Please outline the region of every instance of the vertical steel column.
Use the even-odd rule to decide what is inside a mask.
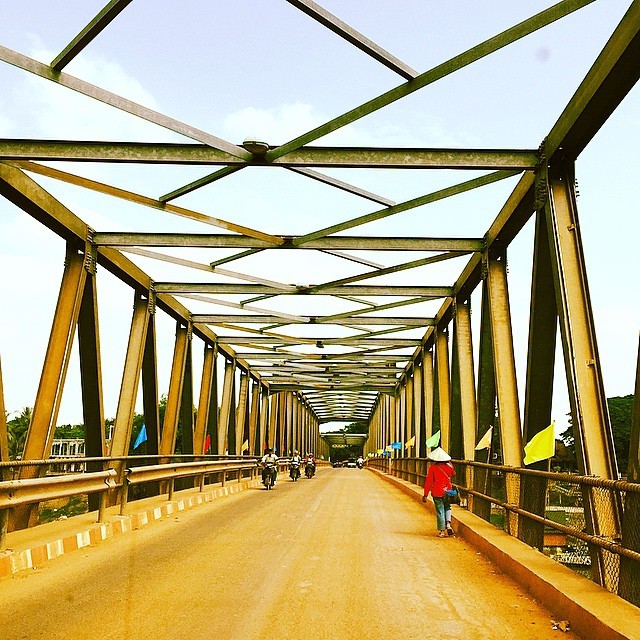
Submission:
[[[453,335],[451,351],[450,376],[451,383],[450,392],[450,419],[449,454],[455,459],[460,459],[464,458],[463,445],[462,422],[462,409],[460,379],[460,369],[458,349],[458,331],[456,318],[454,316],[453,321]]]
[[[404,453],[402,446],[405,440],[407,419],[407,381],[405,379],[400,392],[400,400],[399,404],[400,408],[400,419],[398,431],[396,440],[394,442],[400,441],[401,445],[401,449],[391,451],[394,458],[399,457],[403,457]]]
[[[129,450],[137,393],[140,380],[150,314],[149,305],[149,300],[136,293],[134,301],[133,315],[119,398],[111,444],[111,457],[126,456]]]
[[[500,421],[500,429],[503,464],[515,467],[522,467],[522,435],[511,322],[506,265],[506,258],[504,254],[497,256],[490,255],[488,259],[487,278],[495,377]],[[506,499],[508,503],[518,505],[520,497],[519,483],[514,482],[515,477],[507,475],[505,479]],[[508,513],[508,532],[512,535],[517,535],[518,527],[518,516],[512,512]]]
[[[477,425],[477,413],[475,371],[473,355],[473,346],[471,326],[471,310],[469,301],[464,302],[458,301],[456,305],[456,341],[459,371],[459,376],[463,445],[463,455],[466,460],[473,460],[476,441]]]
[[[212,388],[212,382],[214,370],[215,354],[215,350],[209,345],[205,343],[204,350],[202,373],[197,415],[194,436],[194,453],[199,454],[204,453],[204,448],[208,421],[211,408]]]
[[[159,454],[160,428],[158,393],[156,344],[155,317],[155,294],[152,290],[149,295],[149,315],[142,363],[141,367],[144,422],[147,434],[146,450],[148,454],[155,455]]]
[[[435,344],[436,350],[436,371],[438,387],[439,426],[441,435],[440,440],[440,444],[444,449],[448,451],[450,444],[450,379],[449,364],[448,333],[444,327],[439,327],[437,331]]]
[[[496,427],[496,393],[494,363],[491,331],[489,295],[485,268],[482,289],[482,303],[479,354],[477,401],[478,409],[476,442],[483,436],[490,427]],[[491,474],[487,469],[476,468],[473,473],[474,477],[473,484],[475,490],[486,495],[491,495]],[[471,509],[473,513],[486,520],[490,520],[491,502],[471,495]],[[488,450],[475,451],[475,461],[482,462],[491,462],[492,448]]]
[[[411,455],[414,457],[419,457],[420,443],[424,439],[423,432],[423,425],[424,421],[423,414],[423,369],[416,364],[414,370],[414,387],[413,391],[414,403],[414,427],[415,443]]]
[[[630,436],[629,457],[627,475],[627,481],[636,483],[640,482],[640,345],[639,345],[631,432]],[[625,507],[622,531],[622,546],[640,553],[640,528],[638,524],[640,520],[640,494],[626,492]],[[640,563],[622,556],[620,564],[618,595],[640,607]]]
[[[180,413],[181,439],[181,452],[188,454],[197,453],[194,449],[194,417],[193,384],[192,349],[192,327],[190,322],[188,329],[185,364],[181,397]]]
[[[261,406],[260,410],[259,429],[259,436],[256,455],[262,455],[264,451],[268,436],[269,412],[269,395],[268,390],[265,385],[260,384],[260,402]]]
[[[276,433],[279,411],[280,397],[282,392],[270,395],[269,425],[268,432],[268,446],[271,448],[275,448],[275,443]]]
[[[189,331],[187,327],[182,326],[178,323],[176,327],[176,332],[173,359],[168,393],[160,444],[160,454],[169,455],[174,453],[175,449],[179,416],[182,399],[182,393],[187,357],[189,337]]]
[[[242,372],[240,378],[238,403],[236,411],[235,432],[235,448],[233,452],[236,455],[241,455],[245,439],[245,430],[247,414],[248,401],[249,379],[248,374]]]
[[[403,457],[410,457],[412,453],[411,450],[405,447],[406,442],[411,439],[414,433],[414,394],[415,368],[414,364],[413,371],[413,375],[407,375],[406,388],[407,393],[406,400],[406,412],[407,416],[405,437],[402,443],[402,453]]]
[[[423,391],[424,413],[425,420],[424,425],[424,435],[420,444],[419,457],[426,457],[426,440],[433,435],[434,394],[433,354],[431,349],[423,351],[423,363],[422,367],[423,377]]]
[[[284,447],[284,433],[288,415],[290,399],[290,392],[287,391],[282,393],[282,397],[280,398],[278,420],[276,436],[276,447],[278,456],[282,456]]]
[[[581,473],[617,480],[618,474],[596,340],[575,198],[573,164],[559,164],[549,169],[549,198],[545,209],[548,229],[551,239],[551,250],[556,286],[556,296],[567,376],[577,456]],[[621,532],[621,507],[613,492],[603,497],[593,490],[587,490],[585,514],[590,534],[616,539]],[[611,590],[615,589],[616,563],[619,557],[595,547],[591,550],[593,578]]]
[[[260,450],[259,440],[257,440],[258,434],[258,424],[260,417],[260,390],[261,386],[259,382],[253,381],[251,388],[251,400],[249,422],[249,446],[248,455],[256,455]]]
[[[78,339],[84,424],[85,428],[85,456],[90,457],[102,457],[106,455],[105,427],[100,349],[97,293],[95,275],[95,247],[88,247],[91,257],[84,262],[88,267],[89,275],[86,279],[78,320]],[[89,494],[88,499],[89,512],[98,510],[100,498],[99,494]],[[87,471],[102,471],[102,463],[87,463]]]
[[[40,382],[34,407],[31,423],[28,430],[23,455],[24,460],[44,459],[49,457],[54,436],[56,423],[82,301],[87,277],[85,261],[88,257],[79,251],[76,245],[68,243],[66,250],[65,266]],[[26,526],[31,506],[24,509],[16,509],[14,521],[17,528]],[[35,467],[23,467],[20,472],[20,479],[38,477],[39,469]]]
[[[213,346],[213,368],[211,376],[211,396],[207,421],[207,434],[210,438],[211,447],[210,454],[219,454],[218,447],[218,433],[219,429],[218,425],[219,419],[218,384],[218,370],[219,352],[217,342]]]
[[[226,360],[222,396],[218,426],[218,455],[224,455],[227,450],[229,423],[232,407],[232,402],[235,372],[235,364],[233,360]]]
[[[536,215],[536,227],[534,243],[532,286],[530,311],[526,383],[523,428],[524,443],[530,441],[533,436],[551,423],[552,403],[558,316],[555,301],[553,272],[551,262],[550,245],[544,210],[542,205]],[[528,476],[522,476],[521,481],[521,504],[525,510],[541,516],[545,516],[547,479]],[[544,544],[544,524],[522,517],[518,534],[519,538],[529,545],[542,551]],[[532,464],[529,468],[547,470],[550,463],[546,460]]]

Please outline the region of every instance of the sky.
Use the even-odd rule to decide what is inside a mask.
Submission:
[[[233,3],[151,0],[135,0],[64,71],[239,145],[247,137],[280,144],[402,83],[402,79],[321,26],[283,0],[249,0]],[[386,146],[537,149],[630,4],[629,0],[599,0],[564,19],[314,143],[341,146]],[[576,162],[579,214],[606,396],[632,394],[637,360],[640,311],[637,290],[640,187],[636,149],[640,131],[640,91],[636,86]],[[0,352],[6,408],[11,415],[34,402],[63,267],[64,243],[10,203],[0,199],[0,292],[6,306],[0,317]],[[418,71],[423,72],[553,4],[541,1],[493,0],[491,7],[471,0],[445,3],[431,1],[323,0],[324,7]],[[289,172],[249,168],[177,200],[177,204],[272,233],[302,234],[377,209],[373,203]],[[0,63],[0,138],[187,142],[179,135]],[[357,234],[482,237],[518,179],[509,180],[358,228]],[[3,6],[0,45],[49,63],[103,6],[99,1],[67,0],[63,3],[27,0]],[[217,232],[209,227],[35,176],[44,187],[96,230]],[[98,272],[106,417],[114,417],[130,320],[132,292],[103,269]],[[155,197],[208,173],[207,168],[58,163],[56,167]],[[483,172],[325,170],[328,174],[399,202],[475,177]],[[524,395],[533,229],[530,222],[509,249],[509,283],[521,405]],[[256,255],[228,267],[300,285],[360,272],[364,267],[325,256],[302,262],[289,256],[264,262]],[[73,355],[58,423],[82,421],[77,356]],[[158,313],[160,392],[167,391],[175,323]],[[558,354],[553,415],[559,425],[565,424],[568,410],[562,359]],[[429,266],[428,277],[449,285],[456,279],[460,263]],[[171,279],[165,264],[142,258],[133,260],[157,280]],[[194,345],[194,377],[196,399],[202,348]],[[472,299],[476,336],[480,305],[477,292]],[[427,271],[416,270],[410,277],[419,283]],[[190,300],[194,313],[210,308]],[[394,255],[372,258],[393,265]],[[296,301],[290,296],[288,312],[297,313]],[[191,258],[208,261],[202,251]]]

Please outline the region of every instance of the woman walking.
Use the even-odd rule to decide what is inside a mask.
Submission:
[[[427,495],[431,493],[435,507],[437,528],[438,528],[438,537],[445,537],[455,535],[451,526],[451,506],[445,495],[445,491],[452,488],[451,478],[456,474],[450,457],[442,448],[438,447],[431,452],[427,457],[433,462],[429,467],[425,482],[422,501],[426,503]]]

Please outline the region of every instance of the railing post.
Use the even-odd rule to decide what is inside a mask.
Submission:
[[[174,480],[175,479],[171,478],[168,483],[168,493],[167,500],[169,501],[173,500],[174,488]]]
[[[223,471],[222,474],[222,479],[221,486],[224,487],[226,486],[226,481],[227,475],[226,471]]]
[[[120,515],[124,515],[126,508],[128,500],[129,483],[128,483],[126,478],[124,477],[121,492]]]
[[[97,522],[102,523],[105,517],[106,509],[108,494],[108,490],[106,489],[99,493],[98,504],[98,517]]]
[[[202,493],[204,493],[205,480],[205,474],[201,474],[199,478],[199,491]]]
[[[0,510],[0,553],[6,549],[6,537],[8,525],[9,513],[9,509]]]

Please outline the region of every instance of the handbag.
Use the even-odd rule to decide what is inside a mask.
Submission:
[[[445,497],[447,501],[451,504],[460,504],[460,496],[456,488],[452,487],[451,489],[445,489]]]
[[[448,484],[452,487],[449,489],[445,489],[444,496],[445,501],[450,504],[460,504],[460,496],[457,488],[452,485],[449,477],[442,469],[438,469],[446,476]]]

